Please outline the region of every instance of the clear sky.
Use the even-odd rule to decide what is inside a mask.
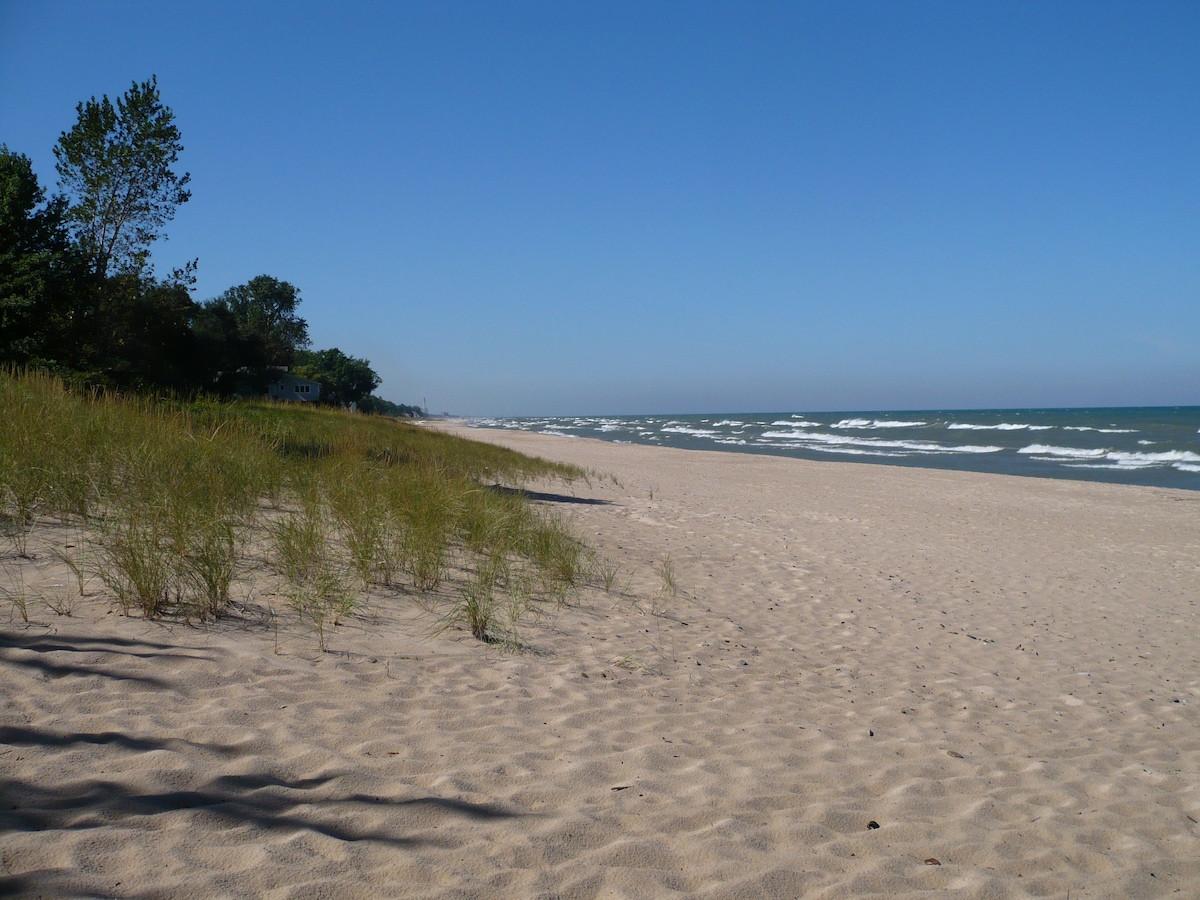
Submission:
[[[123,91],[153,74],[182,131],[193,194],[153,253],[160,272],[199,257],[198,301],[264,273],[297,285],[314,344],[368,358],[383,378],[382,397],[463,414],[507,415],[1200,404],[1200,4],[1193,2],[515,2],[0,1],[0,142],[31,157],[43,185],[57,185],[52,147],[83,99]]]

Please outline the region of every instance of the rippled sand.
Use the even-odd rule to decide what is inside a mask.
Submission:
[[[573,605],[526,632],[527,652],[508,656],[459,632],[433,634],[435,619],[404,595],[373,594],[371,615],[338,628],[325,655],[305,630],[261,615],[271,598],[252,593],[246,614],[205,629],[119,617],[97,592],[65,618],[31,602],[32,626],[15,618],[0,625],[0,895],[128,897],[907,897],[1200,897],[1200,493],[663,449],[496,431],[468,431],[469,436],[589,467],[605,476],[573,487],[539,486],[616,572],[612,590],[585,589]],[[661,562],[669,557],[678,595],[663,596]]]

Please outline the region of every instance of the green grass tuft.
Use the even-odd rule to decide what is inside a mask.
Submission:
[[[284,596],[299,617],[314,628],[323,649],[330,630],[359,605],[364,588],[380,585],[429,597],[452,575],[463,599],[465,619],[474,635],[487,641],[514,634],[548,599],[562,603],[587,576],[590,557],[564,520],[535,508],[519,490],[535,479],[586,480],[586,472],[392,419],[280,403],[133,397],[71,389],[50,375],[10,371],[0,372],[0,524],[17,556],[28,555],[30,534],[43,522],[56,519],[73,542],[49,550],[72,568],[80,591],[96,576],[126,614],[209,619],[224,615],[253,546],[263,544]],[[27,615],[24,590],[0,572],[0,593],[20,615]]]

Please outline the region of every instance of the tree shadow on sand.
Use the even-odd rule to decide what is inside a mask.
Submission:
[[[522,815],[492,804],[478,804],[451,798],[427,797],[393,800],[359,793],[316,797],[309,793],[335,782],[338,776],[288,780],[265,775],[220,776],[193,790],[142,792],[116,781],[92,779],[52,788],[12,778],[0,778],[0,795],[7,801],[0,813],[0,833],[59,830],[71,831],[106,827],[138,818],[158,816],[183,811],[202,811],[235,824],[247,824],[269,831],[288,829],[309,831],[342,841],[374,841],[400,847],[441,842],[395,834],[385,830],[360,828],[344,823],[354,819],[355,813],[374,808],[429,808],[477,820],[498,820]]]
[[[41,788],[12,779],[0,779],[0,794],[7,807],[0,811],[0,835],[15,832],[75,831],[113,826],[125,829],[144,827],[148,833],[161,827],[152,817],[197,811],[225,820],[230,826],[248,825],[266,832],[285,830],[310,832],[344,842],[372,841],[396,848],[453,845],[452,840],[399,835],[383,829],[360,828],[346,824],[368,809],[385,807],[429,810],[479,821],[500,820],[523,816],[495,805],[432,796],[393,800],[359,794],[314,799],[309,792],[331,783],[337,776],[290,780],[261,775],[217,777],[198,790],[140,793],[116,782],[95,780],[58,789]],[[105,898],[159,897],[157,890],[134,894],[126,890],[108,890],[77,869],[43,869],[0,877],[0,897],[84,896]]]
[[[110,827],[154,832],[168,826],[162,817],[204,815],[203,828],[247,826],[266,832],[292,831],[313,833],[344,842],[373,841],[397,848],[450,845],[453,841],[437,837],[431,821],[458,817],[478,821],[500,821],[528,815],[488,803],[475,803],[451,797],[423,796],[401,799],[336,791],[340,774],[290,779],[264,772],[216,776],[192,789],[144,790],[117,780],[93,778],[52,785],[15,777],[0,777],[0,835],[26,832],[73,832]],[[63,734],[31,728],[0,728],[0,744],[46,753],[76,745],[107,744],[140,753],[158,750],[236,753],[236,748],[168,739],[139,738],[106,733]],[[69,881],[77,886],[80,872],[47,870],[0,877],[0,897],[55,895],[55,882],[65,889]],[[397,827],[364,827],[355,823],[377,817],[378,810],[394,810]],[[87,896],[118,896],[89,889]]]
[[[519,496],[531,500],[546,502],[582,505],[611,505],[612,501],[554,493],[518,489],[496,484],[488,486],[488,490],[497,493],[510,496]]]
[[[162,657],[212,660],[212,656],[194,654],[179,646],[115,637],[91,638],[76,635],[66,639],[0,631],[0,662],[34,670],[48,678],[61,678],[73,675],[85,676],[96,675],[123,681],[135,682],[153,688],[166,689],[171,687],[168,683],[155,677],[121,672],[73,661],[70,657],[52,659],[46,654],[100,654],[137,657],[144,659]],[[26,651],[37,656],[15,655],[10,651]]]
[[[140,738],[114,731],[98,732],[60,733],[42,729],[13,726],[0,726],[0,745],[51,748],[63,748],[84,744],[114,746],[139,752],[147,752],[160,749],[179,751],[194,749],[217,753],[226,756],[240,755],[241,749],[236,745],[202,744],[182,739],[160,739]]]
[[[50,787],[27,780],[0,777],[0,833],[19,831],[72,830],[102,827],[135,817],[156,816],[184,810],[203,810],[234,823],[247,823],[266,829],[294,828],[312,831],[343,841],[373,840],[403,846],[426,841],[336,823],[313,813],[334,812],[339,819],[353,820],[355,809],[425,807],[480,820],[512,818],[521,815],[493,804],[482,804],[434,796],[396,800],[359,793],[340,795],[324,790],[317,796],[311,792],[334,785],[339,774],[300,779],[288,779],[265,773],[216,776],[195,789],[144,793],[115,780],[89,779]],[[141,753],[158,750],[215,752],[226,757],[239,754],[236,746],[199,744],[177,739],[136,738],[111,732],[64,734],[34,728],[0,727],[0,744],[46,751],[86,744],[106,744]],[[300,806],[305,808],[303,816],[295,813]]]

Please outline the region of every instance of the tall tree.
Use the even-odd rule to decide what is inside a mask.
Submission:
[[[58,195],[47,201],[28,157],[0,145],[0,361],[32,365],[57,363],[62,352],[69,349],[63,339],[68,324],[77,279],[82,275],[77,254],[73,253],[65,223],[66,201]]]
[[[207,372],[202,359],[200,342],[189,326],[198,306],[191,298],[188,284],[175,280],[162,280],[133,273],[110,277],[104,284],[107,302],[100,345],[83,345],[85,354],[80,369],[90,382],[137,390],[164,387],[180,390],[205,386]]]
[[[309,346],[307,323],[296,312],[300,299],[300,292],[295,286],[267,275],[259,275],[245,284],[233,287],[204,304],[203,317],[209,330],[215,333],[219,327],[234,326],[240,347],[241,366],[257,369],[275,365],[291,365],[297,351]]]
[[[159,237],[165,224],[173,218],[178,206],[190,199],[189,174],[177,175],[173,169],[183,148],[172,110],[162,104],[155,76],[148,81],[134,84],[114,105],[106,95],[99,102],[94,98],[77,106],[77,122],[69,132],[63,132],[54,150],[61,184],[71,201],[69,215],[78,241],[96,275],[141,273],[146,267],[150,244]]]
[[[368,395],[381,383],[381,379],[371,368],[368,360],[350,356],[335,348],[297,353],[295,372],[302,377],[322,383],[321,401],[339,405],[355,404]]]

